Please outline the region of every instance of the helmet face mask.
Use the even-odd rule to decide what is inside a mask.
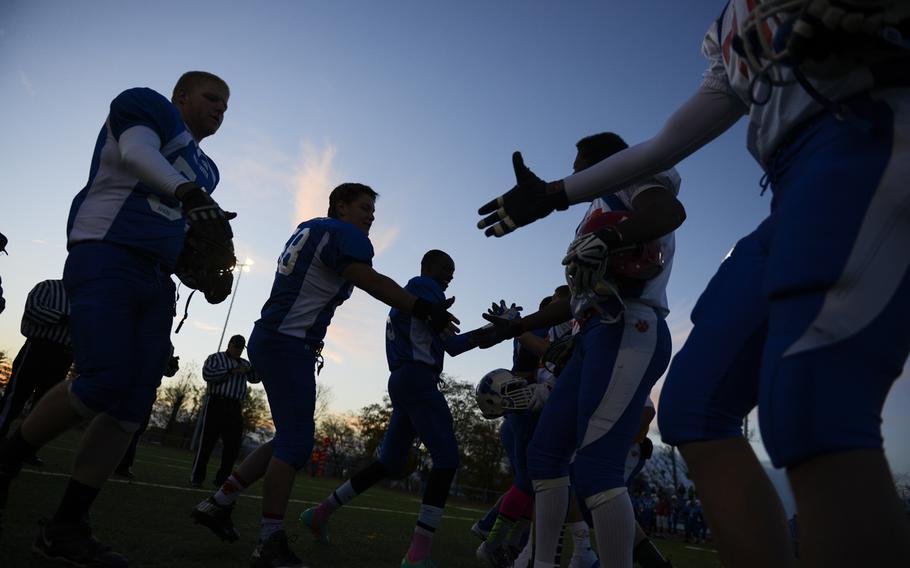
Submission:
[[[658,275],[662,270],[664,262],[660,241],[656,239],[645,243],[627,245],[610,250],[607,257],[605,278],[613,278],[637,280],[648,280]],[[605,228],[618,226],[625,220],[632,216],[630,212],[624,211],[605,211],[599,210],[593,212],[584,219],[577,232],[578,237],[596,232]]]
[[[507,413],[523,411],[529,408],[533,397],[532,387],[524,380],[515,376],[509,371],[505,369],[495,369],[484,376],[478,384],[475,390],[475,398],[483,416],[488,419],[498,418]]]

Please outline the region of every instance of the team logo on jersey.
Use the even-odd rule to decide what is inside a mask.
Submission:
[[[644,320],[638,320],[638,321],[635,325],[636,330],[642,333],[644,333],[648,331],[650,326],[648,322]]]

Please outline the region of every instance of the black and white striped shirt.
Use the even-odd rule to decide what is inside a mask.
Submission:
[[[244,366],[252,368],[248,360],[241,358],[233,358],[226,352],[219,352],[211,355],[206,359],[202,372],[204,380],[208,383],[210,394],[242,401],[246,395],[248,381],[255,383],[260,381],[254,371],[246,373],[231,373],[232,369]]]
[[[21,324],[21,333],[28,338],[41,338],[65,345],[70,346],[70,335],[69,324],[70,308],[62,280],[45,280],[35,285],[28,295]]]

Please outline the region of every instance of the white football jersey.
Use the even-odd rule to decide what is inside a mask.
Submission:
[[[822,106],[809,95],[796,81],[790,68],[780,66],[780,75],[786,84],[769,89],[765,86],[755,95],[762,95],[768,101],[761,105],[753,104],[750,92],[754,77],[745,60],[732,47],[734,37],[740,33],[743,23],[756,3],[752,0],[730,0],[720,17],[710,27],[703,42],[702,51],[710,63],[704,75],[704,85],[714,89],[733,93],[749,107],[749,124],[747,136],[747,147],[760,164],[767,167],[779,144],[785,141],[792,128],[822,110]],[[840,101],[871,88],[873,83],[871,72],[865,67],[856,66],[832,80],[810,80],[817,90],[829,100]],[[774,22],[769,21],[764,27],[764,33],[772,38],[776,28]]]
[[[613,194],[594,199],[576,231],[576,239],[579,235],[579,230],[591,216],[601,211],[625,211],[634,212],[632,201],[642,192],[653,187],[661,187],[670,191],[674,196],[678,196],[681,180],[675,169],[671,168],[652,177],[627,187]],[[654,307],[665,317],[669,312],[666,290],[670,276],[675,248],[675,237],[673,231],[659,239],[664,264],[663,269],[659,275],[642,283],[640,289],[633,291],[622,291],[623,301],[633,300]],[[592,291],[580,294],[573,294],[571,301],[573,313],[577,318],[583,317],[588,309],[604,300]]]

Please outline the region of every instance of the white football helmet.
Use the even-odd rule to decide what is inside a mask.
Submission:
[[[478,384],[475,391],[475,398],[483,416],[488,419],[498,418],[507,413],[526,410],[530,407],[534,394],[532,387],[524,380],[515,376],[509,371],[505,369],[495,369],[484,376]]]

